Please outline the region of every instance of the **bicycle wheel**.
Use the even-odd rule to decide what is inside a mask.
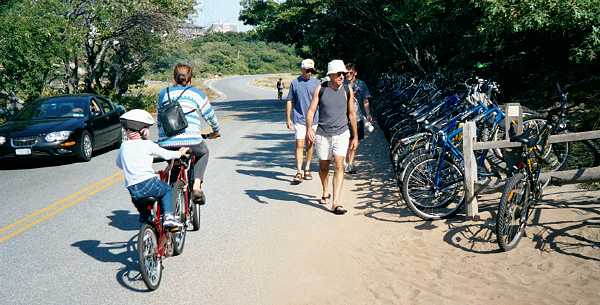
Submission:
[[[158,252],[158,241],[156,232],[153,226],[144,223],[141,228],[138,235],[138,249],[140,272],[147,287],[151,290],[156,290],[160,284],[162,276],[162,262]]]
[[[462,169],[452,161],[445,157],[440,163],[438,157],[423,155],[416,158],[407,166],[402,186],[402,193],[404,200],[411,211],[417,216],[425,220],[433,220],[447,218],[456,215],[464,203],[464,177]]]
[[[172,189],[174,208],[174,214],[179,220],[185,224],[187,223],[187,218],[185,214],[185,197],[184,186],[182,181],[178,181],[173,185]],[[185,243],[186,235],[186,227],[185,225],[178,231],[173,233],[173,256],[179,255],[183,252]]]
[[[499,205],[496,217],[496,228],[497,242],[501,250],[505,251],[509,251],[515,248],[518,244],[525,231],[526,224],[529,213],[529,183],[523,173],[517,173],[506,182]]]
[[[192,203],[190,206],[190,211],[193,231],[198,231],[200,228],[200,224],[201,210],[200,212],[201,205]]]

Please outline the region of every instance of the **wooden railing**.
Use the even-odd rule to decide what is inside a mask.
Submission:
[[[482,186],[477,184],[478,175],[477,164],[474,151],[480,150],[521,147],[523,144],[516,142],[510,142],[508,132],[506,132],[507,139],[499,141],[478,142],[476,138],[476,126],[474,121],[468,121],[464,124],[463,131],[464,177],[465,189],[465,204],[468,218],[478,218],[479,209],[476,195],[481,192],[497,190],[503,187],[505,181],[501,180],[491,180]],[[600,167],[592,167],[571,170],[547,172],[542,174],[540,179],[551,179],[555,182],[561,184],[568,184],[600,180]],[[583,132],[569,133],[549,136],[548,143],[559,143],[581,141],[587,140],[600,139],[600,130]],[[517,135],[523,131],[522,109],[519,104],[506,104],[505,111],[507,115],[505,119],[505,126],[510,126],[516,122],[515,129]]]

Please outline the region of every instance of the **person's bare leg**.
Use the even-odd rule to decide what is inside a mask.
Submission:
[[[313,154],[314,148],[313,150],[314,145],[312,142],[308,142],[307,140],[306,147],[306,160],[305,171],[310,171],[310,165],[312,160]]]
[[[297,173],[301,173],[302,171],[303,157],[304,151],[303,153],[304,147],[305,139],[297,139],[296,142],[296,148],[295,153],[296,159]]]
[[[334,155],[334,168],[333,187],[333,191],[332,210],[339,205],[341,191],[343,183],[344,175],[344,162],[345,156],[340,156]]]
[[[353,165],[354,160],[356,151],[356,149],[351,149],[349,148],[347,152],[346,164]]]
[[[194,180],[192,189],[197,191],[201,190],[202,179],[201,181],[199,178],[195,178]]]
[[[329,196],[328,187],[329,162],[329,160],[320,160],[319,163],[319,174],[322,186],[322,197],[326,197]]]

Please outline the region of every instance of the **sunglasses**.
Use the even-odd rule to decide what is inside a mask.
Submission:
[[[337,76],[339,79],[340,76],[344,76],[345,74],[345,72],[337,72]]]

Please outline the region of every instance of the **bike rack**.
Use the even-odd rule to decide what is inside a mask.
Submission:
[[[478,142],[476,138],[477,131],[475,121],[466,121],[463,127],[463,145],[462,145],[464,161],[465,204],[468,218],[474,220],[479,220],[479,208],[477,200],[477,194],[485,192],[493,192],[499,190],[504,186],[505,181],[497,179],[485,184],[477,184],[477,164],[474,151],[498,148],[512,148],[521,147],[521,143],[515,142],[510,142],[509,136],[509,132],[506,132],[506,139],[501,141],[496,141]],[[600,166],[595,167],[583,168],[561,171],[555,171],[543,173],[539,179],[551,179],[560,185],[594,181],[600,180]],[[548,139],[548,143],[559,143],[581,141],[587,140],[600,139],[600,130],[552,135]],[[505,105],[505,126],[510,126],[516,121],[515,130],[518,135],[523,132],[523,118],[521,106],[517,103],[510,103]]]

